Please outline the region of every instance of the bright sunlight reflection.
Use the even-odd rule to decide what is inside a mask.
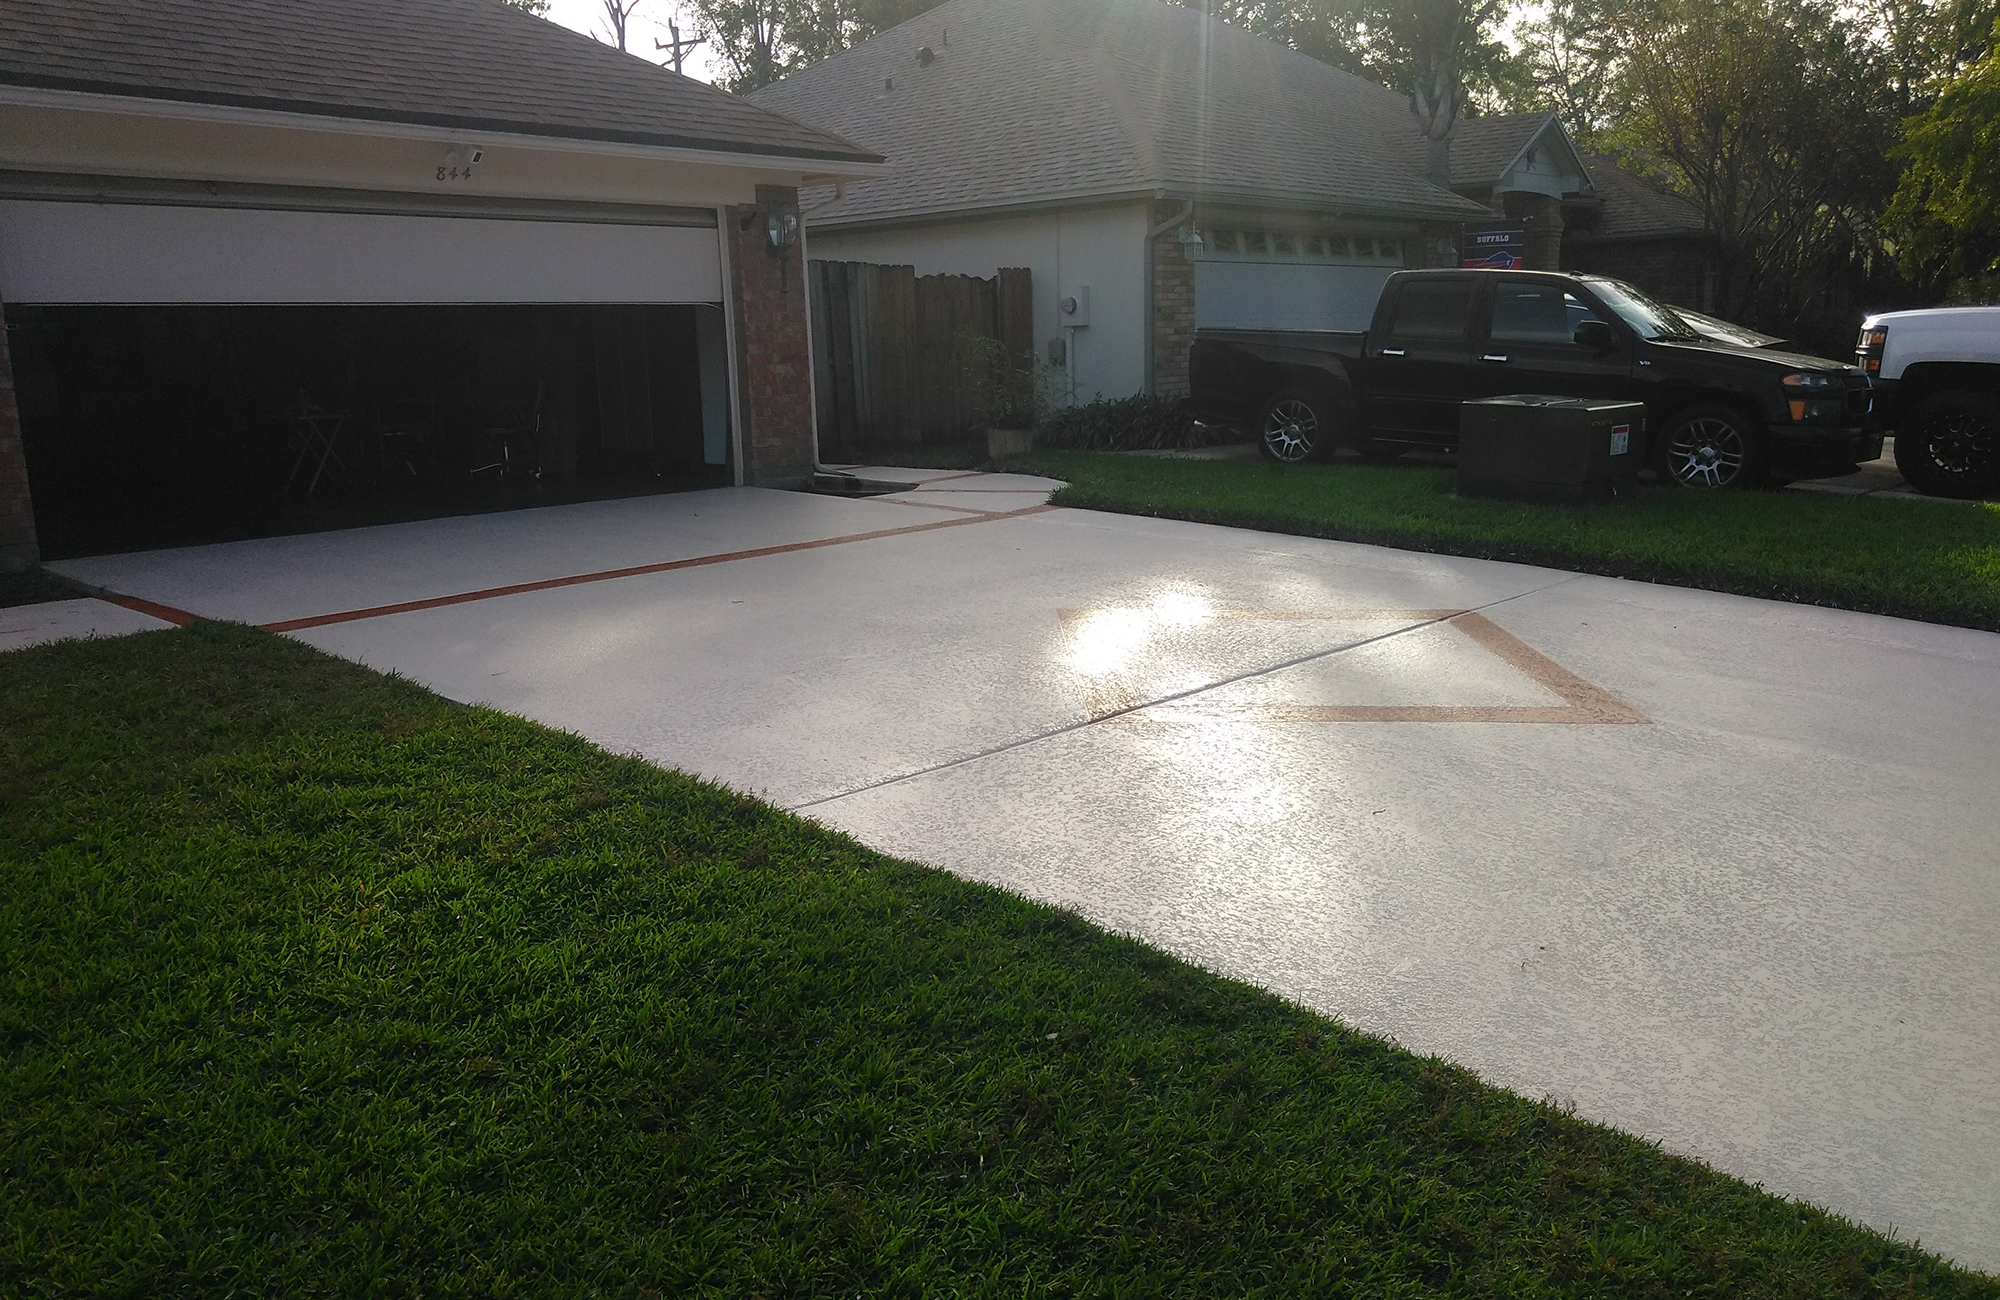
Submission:
[[[1163,632],[1194,627],[1212,621],[1218,613],[1206,597],[1183,590],[1162,591],[1143,606],[1096,609],[1076,620],[1064,664],[1086,678],[1104,677],[1124,670]]]

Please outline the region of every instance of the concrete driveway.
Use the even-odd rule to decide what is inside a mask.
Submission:
[[[2000,1254],[2000,636],[1519,566],[1042,507],[1043,481],[911,473],[912,492],[860,501],[734,489],[52,565],[157,607],[276,626],[324,649],[768,796],[881,847],[1040,898],[1537,1096],[1990,1270]]]

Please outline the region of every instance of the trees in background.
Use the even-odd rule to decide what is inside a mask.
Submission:
[[[601,0],[610,43],[623,53],[627,50],[627,36],[629,20],[643,0]]]
[[[942,0],[691,0],[690,6],[713,43],[724,69],[719,84],[736,93],[748,93],[864,40],[936,6]]]
[[[1896,168],[1887,155],[1897,142],[1899,118],[1876,51],[1864,30],[1837,12],[1831,0],[1629,0],[1615,20],[1623,49],[1616,75],[1622,111],[1601,133],[1637,167],[1663,174],[1699,203],[1718,254],[1718,309],[1725,316],[1794,333],[1821,308],[1833,306],[1858,272],[1865,278],[1882,259],[1881,215],[1895,187]]]
[[[1960,34],[1947,54],[1955,66],[1938,81],[1934,99],[1908,120],[1900,160],[1905,164],[1889,213],[1890,225],[1901,234],[1900,257],[1904,271],[1913,276],[1942,280],[1957,297],[1987,301],[2000,298],[2000,38],[2000,29],[1989,22],[1979,48]]]
[[[1971,219],[1972,208],[1938,197],[1979,192],[1976,72],[1993,32],[1995,0],[1550,0],[1518,30],[1523,73],[1508,106],[1557,110],[1585,142],[1697,199],[1718,250],[1722,314],[1837,350],[1861,306],[1936,300],[1955,256],[1968,252],[1944,212]],[[1939,98],[1959,75],[1968,82],[1954,126],[1944,120]],[[1947,175],[1966,179],[1968,189],[1941,183]],[[1983,136],[1989,155],[2000,134]],[[1956,147],[1964,166],[1948,163]]]
[[[1513,31],[1516,41],[1511,72],[1502,79],[1507,108],[1543,108],[1555,111],[1582,146],[1595,148],[1601,135],[1623,119],[1626,103],[1620,77],[1622,36],[1615,21],[1617,0],[1546,0],[1536,12],[1522,14]]]
[[[1492,111],[1503,103],[1518,73],[1512,51],[1498,35],[1497,27],[1522,0],[1176,0],[1239,27],[1291,47],[1331,65],[1411,94],[1424,87],[1424,102],[1440,106],[1454,98],[1461,110]],[[1431,117],[1430,109],[1418,107],[1418,117]],[[1454,82],[1459,93],[1453,95],[1446,83]]]

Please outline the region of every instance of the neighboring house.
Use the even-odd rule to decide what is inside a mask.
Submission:
[[[1716,264],[1713,241],[1707,233],[1700,205],[1692,199],[1615,165],[1607,158],[1589,155],[1586,160],[1596,184],[1594,194],[1565,199],[1561,268],[1604,275],[1628,281],[1668,303],[1702,311],[1716,308]]]
[[[388,405],[513,394],[575,446],[728,466],[737,482],[794,482],[814,464],[804,277],[797,244],[774,254],[766,228],[795,209],[799,186],[882,174],[874,152],[488,0],[5,0],[0,5],[0,284],[13,356],[0,344],[0,558],[16,564],[35,557],[37,505],[50,528],[64,511],[122,508],[89,492],[92,479],[189,467],[189,482],[236,455],[274,437],[240,390],[264,382],[281,401],[318,383],[389,433]],[[30,469],[51,479],[31,504]],[[400,366],[408,381],[393,395],[383,387]]]
[[[860,141],[891,159],[894,174],[805,195],[811,258],[914,265],[918,274],[992,275],[999,266],[1032,270],[1037,351],[1063,359],[1081,397],[1185,392],[1187,350],[1196,326],[1362,327],[1381,283],[1396,268],[1453,260],[1459,227],[1494,215],[1424,175],[1424,148],[1404,96],[1183,7],[1154,0],[955,0],[754,94],[753,101]]]
[[[1630,282],[1671,304],[1707,311],[1714,303],[1714,260],[1699,204],[1661,184],[1625,170],[1605,156],[1580,152],[1554,113],[1526,113],[1473,118],[1460,123],[1451,149],[1452,189],[1463,196],[1490,207],[1526,227],[1527,265],[1537,269],[1560,269],[1604,275]]]
[[[1565,202],[1571,199],[1588,199],[1594,192],[1592,175],[1555,113],[1543,112],[1478,117],[1460,121],[1453,135],[1450,152],[1451,189],[1492,211],[1494,220],[1523,226],[1522,259],[1525,269],[1558,270],[1565,231]]]

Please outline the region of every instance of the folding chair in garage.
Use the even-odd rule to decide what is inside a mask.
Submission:
[[[311,472],[303,494],[311,499],[324,478],[329,464],[336,466],[338,473],[345,474],[346,466],[339,453],[338,445],[350,412],[330,410],[314,403],[308,394],[302,391],[298,395],[296,408],[288,417],[296,453],[292,468],[284,488],[288,494],[310,464]]]

